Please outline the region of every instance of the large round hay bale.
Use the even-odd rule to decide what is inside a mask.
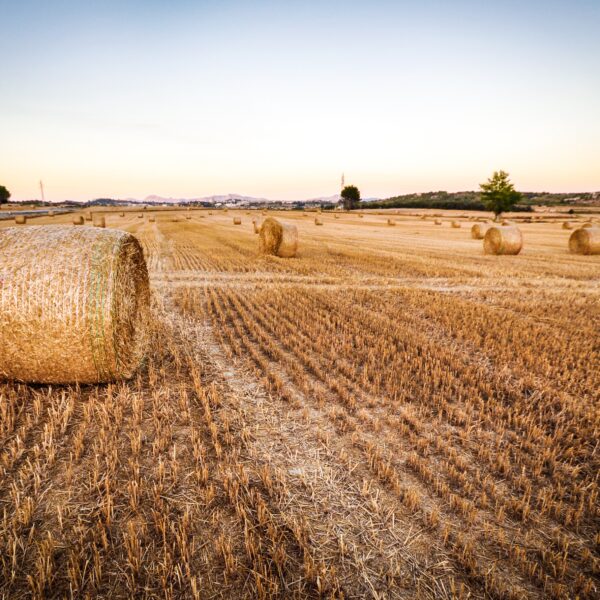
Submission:
[[[75,225],[83,225],[84,223],[84,217],[81,215],[74,215],[72,221],[74,226]]]
[[[600,254],[600,227],[583,227],[578,229],[577,229],[570,235],[569,242],[569,251],[576,254],[591,255],[596,255]]]
[[[461,223],[457,221],[452,221],[451,223],[451,227],[454,228],[461,228]]]
[[[27,220],[27,217],[24,215],[19,215],[15,216],[15,224],[21,225],[26,224]]]
[[[474,239],[483,239],[487,231],[491,226],[487,223],[475,223],[471,228],[471,237]]]
[[[261,226],[259,234],[259,248],[262,253],[273,255],[285,258],[293,257],[297,254],[298,238],[297,226],[283,223],[273,218],[269,217],[264,220]]]
[[[94,227],[106,228],[106,223],[105,218],[104,216],[96,215],[98,216],[95,215],[92,223]]]
[[[149,317],[149,285],[147,268],[139,242],[128,232],[90,227],[46,226],[33,226],[25,229],[9,228],[0,231],[0,379],[40,383],[98,383],[131,377],[138,367],[145,351],[147,337],[145,325]]]
[[[573,229],[573,227],[572,223],[568,222],[563,222],[562,227],[562,229],[569,230]]]
[[[233,224],[236,225],[241,225],[242,221],[240,217],[234,217],[233,220]]]
[[[494,255],[517,255],[521,251],[523,244],[523,239],[521,231],[515,226],[508,226],[497,225],[489,227],[484,237],[484,253]]]

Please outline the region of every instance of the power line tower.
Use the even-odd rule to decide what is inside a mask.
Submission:
[[[39,185],[40,185],[41,194],[41,198],[42,202],[45,202],[44,190],[43,183],[40,179]]]
[[[341,178],[341,188],[342,190],[345,186],[345,177],[344,173],[342,173]]]

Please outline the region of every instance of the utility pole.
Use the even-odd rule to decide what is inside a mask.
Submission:
[[[342,173],[341,180],[341,188],[342,190],[345,186],[345,178],[344,173]]]
[[[45,202],[44,190],[43,183],[40,179],[39,185],[40,185],[41,194],[41,198],[42,202]]]

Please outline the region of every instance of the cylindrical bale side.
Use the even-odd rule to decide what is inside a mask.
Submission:
[[[494,255],[517,255],[521,251],[523,244],[523,239],[521,231],[515,226],[500,226],[496,225],[489,228],[485,234],[484,239],[484,253]]]
[[[287,258],[296,256],[298,243],[298,237],[297,226],[283,223],[271,217],[265,219],[261,226],[259,236],[259,248],[262,253]]]
[[[98,383],[131,377],[140,364],[147,344],[146,324],[149,317],[149,285],[147,268],[139,242],[128,232],[90,227],[48,226],[33,226],[25,229],[11,228],[0,230],[0,372],[0,378],[36,383]]]
[[[583,227],[576,230],[570,235],[569,242],[569,249],[571,253],[587,255],[596,255],[600,254],[600,227],[593,227],[587,228]]]
[[[26,224],[27,220],[27,217],[24,215],[19,215],[15,216],[15,224],[21,225]]]
[[[471,228],[471,237],[474,239],[483,239],[487,231],[491,226],[487,223],[475,223]]]
[[[81,215],[74,215],[72,221],[73,225],[83,225],[84,223],[84,217]]]
[[[242,221],[240,217],[234,217],[233,220],[233,224],[236,225],[241,225]]]
[[[106,228],[106,221],[104,216],[97,215],[99,216],[94,216],[93,222],[92,222],[94,227]]]
[[[254,221],[253,219],[253,230],[255,234],[259,234],[260,232],[260,227],[255,219]]]

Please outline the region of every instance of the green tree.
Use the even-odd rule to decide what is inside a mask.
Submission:
[[[4,186],[0,186],[0,205],[7,203],[11,195],[7,188]]]
[[[501,170],[494,172],[492,176],[486,183],[480,184],[481,194],[481,199],[486,208],[494,213],[496,218],[502,213],[508,211],[520,201],[523,196],[515,190],[514,185],[510,182],[508,173]]]
[[[357,207],[360,201],[360,192],[357,187],[353,185],[349,185],[344,187],[341,193],[342,198],[344,207],[347,211]]]

